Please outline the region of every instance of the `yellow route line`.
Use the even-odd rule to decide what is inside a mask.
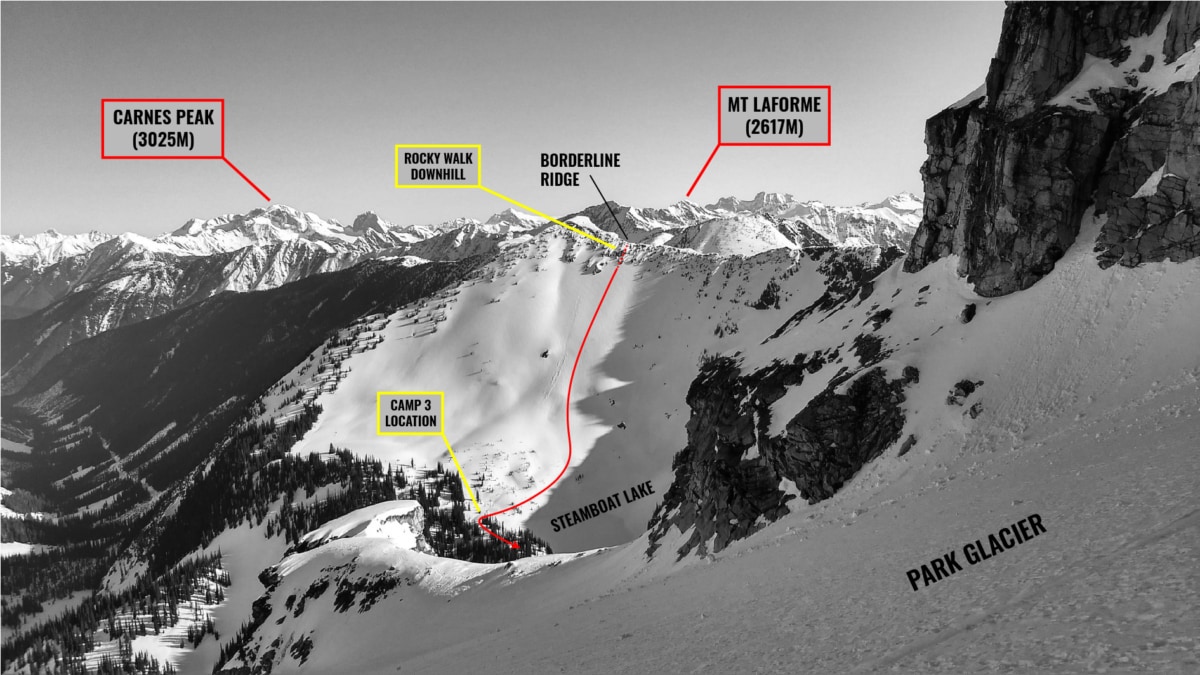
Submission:
[[[477,185],[477,187],[491,194],[515,205],[525,210],[542,217],[567,229],[594,241],[610,249],[616,250],[616,246],[589,233],[550,216],[531,207],[487,187],[482,185]]]
[[[458,471],[461,480],[466,490],[472,501],[477,512],[481,513],[482,511],[478,502],[471,488],[468,480],[453,450],[447,437],[442,432],[441,436],[449,452],[455,466]]]

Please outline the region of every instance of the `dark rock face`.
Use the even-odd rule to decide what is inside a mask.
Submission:
[[[959,322],[965,324],[971,322],[975,316],[977,311],[976,303],[967,303],[958,315]]]
[[[843,394],[834,391],[853,374],[841,373],[785,426],[785,433],[770,438],[771,405],[825,363],[829,356],[818,353],[811,356],[800,354],[790,363],[778,363],[744,376],[734,359],[719,357],[706,364],[692,384],[686,400],[692,411],[687,427],[689,443],[674,459],[675,480],[649,522],[651,555],[672,526],[692,535],[676,552],[680,558],[694,550],[705,555],[710,540],[716,553],[735,540],[744,538],[789,512],[787,502],[795,498],[781,489],[782,479],[792,480],[810,504],[830,497],[860,469],[898,440],[905,420],[900,404],[904,399],[903,388],[920,377],[915,367],[907,366],[901,379],[889,381],[880,367],[869,370],[852,382]],[[747,458],[750,448],[757,447],[759,454]]]
[[[950,390],[946,400],[947,405],[962,405],[964,400],[973,394],[977,388],[984,384],[983,380],[973,381],[969,379],[965,379],[958,382],[953,389]]]
[[[925,126],[929,157],[921,169],[925,187],[924,217],[905,261],[905,271],[913,272],[949,254],[960,255],[959,270],[983,296],[999,296],[1029,287],[1048,272],[1078,236],[1082,214],[1091,205],[1108,216],[1095,245],[1102,267],[1117,263],[1130,266],[1152,260],[1184,260],[1200,254],[1200,103],[1196,81],[1174,83],[1162,93],[1148,92],[1135,75],[1154,65],[1132,55],[1124,40],[1151,33],[1170,12],[1163,44],[1165,63],[1169,64],[1200,38],[1200,9],[1193,3],[1014,3],[1007,8],[1000,44],[990,68],[983,97],[937,114]],[[1083,109],[1052,101],[1081,72],[1088,56],[1104,59],[1127,72],[1126,87],[1088,92]],[[1160,166],[1165,176],[1152,196],[1133,196]]]
[[[1169,260],[1177,262],[1200,256],[1200,83],[1193,81],[1173,88],[1161,96],[1151,98],[1143,106],[1139,121],[1114,147],[1096,194],[1097,209],[1109,215],[1095,243],[1095,251],[1102,267],[1118,264],[1130,267],[1146,262]],[[1156,189],[1149,195],[1132,197],[1154,172],[1159,172],[1160,179]],[[1200,7],[1189,5],[1197,13]]]
[[[673,460],[675,477],[662,503],[658,505],[650,522],[650,554],[658,548],[658,542],[674,524],[684,531],[695,525],[691,537],[678,551],[679,558],[698,548],[701,554],[707,553],[706,543],[715,536],[714,548],[718,551],[734,540],[746,537],[761,528],[760,514],[772,521],[787,513],[787,496],[779,487],[779,477],[765,456],[744,460],[747,450],[756,443],[755,413],[749,378],[743,378],[736,363],[730,358],[720,357],[706,365],[690,387],[686,400],[692,411],[687,427],[689,443]],[[766,408],[785,393],[787,385],[803,379],[802,366],[792,364],[764,377],[764,388],[758,400]]]
[[[772,440],[769,455],[774,461],[780,474],[794,481],[804,497],[811,503],[829,498],[864,465],[873,460],[899,439],[906,419],[899,405],[904,399],[904,380],[887,380],[882,369],[876,367],[854,380],[843,394],[834,393],[832,386],[817,396],[787,424],[784,438]]]
[[[768,340],[776,339],[811,315],[820,312],[828,312],[842,305],[855,301],[863,301],[873,294],[875,278],[905,254],[899,248],[884,248],[878,250],[877,256],[871,249],[815,249],[806,252],[810,259],[820,261],[819,269],[825,280],[825,292],[810,305],[793,315],[770,336]],[[880,317],[879,326],[891,317],[889,315]]]

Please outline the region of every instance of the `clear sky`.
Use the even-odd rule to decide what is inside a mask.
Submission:
[[[722,148],[691,198],[698,203],[774,190],[838,205],[874,201],[903,190],[920,193],[924,119],[981,85],[997,43],[1004,5],[996,3],[271,3],[3,3],[0,40],[0,228],[6,234],[97,229],[157,235],[179,227],[189,218],[247,211],[267,203],[221,161],[128,161],[99,159],[100,98],[185,97],[226,98],[227,156],[277,202],[348,223],[368,209],[396,223],[435,223],[461,216],[485,218],[509,205],[479,190],[410,190],[393,188],[393,146],[398,143],[482,143],[483,184],[554,216],[600,202],[585,174],[582,187],[539,188],[541,152],[621,152],[622,168],[592,170],[609,200],[640,206],[664,206],[682,199],[715,144],[717,84],[831,84],[833,145],[828,148]]]

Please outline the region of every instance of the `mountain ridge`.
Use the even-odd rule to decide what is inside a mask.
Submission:
[[[154,250],[189,255],[227,252],[247,246],[271,244],[298,239],[335,246],[354,244],[356,240],[373,235],[384,238],[383,243],[405,244],[480,222],[469,218],[459,218],[436,225],[397,225],[368,210],[358,215],[350,226],[344,226],[337,220],[282,204],[274,204],[241,214],[233,213],[207,218],[191,218],[181,226],[157,236],[128,233],[111,233],[95,230],[78,234],[63,234],[52,228],[38,234],[0,235],[0,250],[6,267],[34,259],[35,266],[46,267],[66,257],[83,253],[100,243],[124,236]],[[613,202],[621,212],[632,212],[635,219],[658,220],[664,225],[687,226],[726,214],[763,212],[788,217],[824,210],[835,213],[857,214],[889,206],[903,224],[910,221],[902,217],[921,208],[920,201],[910,193],[900,192],[874,204],[868,202],[846,207],[831,207],[818,200],[799,201],[789,194],[761,192],[748,201],[729,196],[704,206],[686,199],[662,208],[628,207]],[[546,223],[545,219],[508,207],[481,222],[486,225],[509,224],[521,227],[533,227]],[[563,218],[603,208],[602,203]]]
[[[509,207],[483,222],[463,218],[438,226],[396,226],[370,211],[360,214],[349,227],[311,212],[277,204],[244,213],[191,220],[167,234],[152,238],[133,233],[73,235],[50,233],[28,237],[0,236],[4,279],[2,299],[5,319],[14,320],[5,339],[4,391],[12,392],[64,347],[114,327],[139,321],[225,291],[244,292],[269,289],[316,274],[334,272],[372,258],[404,259],[408,265],[486,255],[555,224]],[[728,208],[710,209],[684,200],[662,210],[614,205],[623,222],[631,228],[633,241],[721,255],[753,255],[777,248],[799,249],[828,246],[904,246],[917,220],[911,211],[829,207],[782,198],[765,198],[761,192],[753,201],[726,199]],[[584,228],[618,234],[621,230],[604,204],[564,218]],[[906,204],[908,197],[900,194],[881,203]]]
[[[329,274],[315,273],[272,290],[218,296],[71,344],[3,404],[42,419],[27,461],[50,463],[83,532],[110,534],[88,571],[125,599],[197,559],[221,564],[228,602],[198,601],[225,637],[158,635],[158,607],[122,601],[116,619],[31,627],[5,659],[98,661],[107,650],[150,650],[187,672],[507,672],[846,671],[971,672],[1186,671],[1195,664],[1197,508],[1200,353],[1188,336],[1200,334],[1200,249],[1194,246],[1197,80],[1163,83],[1189,66],[1200,41],[1200,4],[1010,4],[985,87],[929,119],[923,193],[839,208],[777,192],[649,209],[607,202],[563,218],[593,232],[629,232],[619,255],[628,269],[606,287],[617,254],[561,228],[508,211],[483,223],[469,219]],[[377,216],[345,229],[292,209],[194,229],[215,242],[231,233],[329,254],[389,231]],[[385,438],[377,430],[378,391],[442,391],[446,436]],[[486,510],[522,503],[494,520],[546,543],[479,557],[479,542],[456,470]],[[29,543],[63,555],[16,559],[32,594],[81,547],[46,537],[63,524],[22,522]],[[634,486],[655,494],[564,526],[560,517]],[[162,270],[164,253],[129,237],[109,246],[137,269]],[[244,412],[217,442],[185,437],[234,404]],[[1004,529],[1034,514],[1047,531],[1019,547],[1004,543]],[[967,559],[952,578],[925,570],[985,545],[998,560]],[[1154,82],[1092,87],[1097,69]],[[37,340],[46,314],[19,325],[26,341]],[[278,339],[302,340],[286,354],[271,353]],[[604,311],[590,324],[588,308],[604,293]],[[480,259],[422,264],[474,251]],[[304,314],[330,317],[324,335]],[[127,513],[147,515],[126,534]],[[442,270],[420,290],[407,283]],[[380,276],[370,291],[354,275]],[[129,637],[141,621],[156,633]],[[452,441],[455,469],[442,466]],[[553,489],[521,503],[553,478]]]

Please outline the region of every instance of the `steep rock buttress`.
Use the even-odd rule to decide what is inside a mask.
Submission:
[[[1197,79],[1200,32],[1200,6],[1191,2],[1090,4],[1014,3],[1007,8],[1000,44],[987,76],[985,91],[973,100],[950,107],[927,121],[926,140],[929,156],[922,168],[925,191],[924,215],[904,267],[911,272],[950,254],[959,256],[959,270],[982,296],[998,296],[1026,288],[1048,273],[1079,233],[1081,217],[1089,205],[1108,217],[1094,245],[1099,264],[1135,266],[1141,262],[1188,259],[1200,254],[1200,118],[1200,84]]]

